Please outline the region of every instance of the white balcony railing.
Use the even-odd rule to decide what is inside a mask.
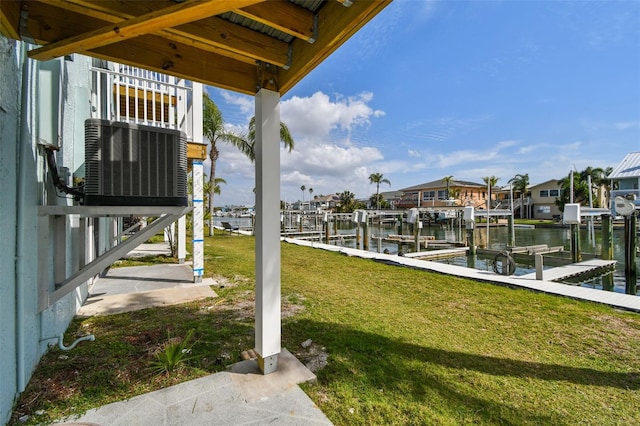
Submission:
[[[124,65],[110,63],[111,69],[107,69],[95,67],[91,67],[92,79],[91,110],[92,118],[104,119],[181,130],[186,134],[188,140],[193,140],[193,121],[192,88],[191,82],[156,72],[141,69]]]

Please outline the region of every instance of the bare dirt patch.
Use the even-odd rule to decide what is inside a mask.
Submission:
[[[328,354],[325,347],[312,342],[303,345],[307,347],[302,347],[293,354],[311,371],[315,373],[315,372],[325,367],[328,363]]]

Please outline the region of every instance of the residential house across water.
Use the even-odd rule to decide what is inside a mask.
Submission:
[[[636,210],[640,210],[640,152],[632,152],[627,154],[623,160],[615,167],[608,177],[612,182],[611,187],[616,189],[611,190],[610,199],[610,208],[615,214],[615,205],[614,201],[616,196],[629,197],[635,197],[634,201]]]
[[[415,207],[441,207],[472,206],[476,208],[486,208],[487,198],[487,186],[483,183],[479,183],[457,180],[452,180],[447,183],[442,179],[437,180],[401,189],[402,195],[396,203],[397,208],[404,209]],[[492,193],[492,199],[495,200],[495,196]]]

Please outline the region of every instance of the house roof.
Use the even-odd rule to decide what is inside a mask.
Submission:
[[[77,53],[160,72],[218,87],[252,95],[262,88],[267,88],[284,94],[383,9],[392,0],[286,0],[276,1],[254,0],[74,0],[60,1],[25,0],[21,1],[0,1],[0,31],[4,36],[41,46],[28,52],[31,59],[46,60]]]
[[[313,202],[335,202],[340,200],[339,196],[335,194],[329,194],[331,195],[321,196],[315,196],[314,195]]]
[[[386,191],[384,192],[380,192],[384,199],[389,199],[398,198],[402,196],[402,191]]]
[[[559,187],[559,180],[555,179],[551,179],[537,184],[530,185],[528,186],[528,190],[539,187],[545,186],[549,187],[548,186],[552,185],[556,187]]]
[[[446,187],[446,185],[441,178],[437,180],[401,189],[398,191],[404,192],[420,190],[425,189],[431,189],[442,188]],[[471,187],[482,188],[486,187],[486,185],[478,183],[466,181],[455,180],[451,180],[449,184],[449,188],[460,187]]]
[[[627,154],[623,160],[618,164],[608,176],[609,179],[616,179],[635,178],[640,177],[640,152],[632,152]]]

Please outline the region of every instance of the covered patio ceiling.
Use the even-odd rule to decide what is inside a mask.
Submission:
[[[384,8],[391,0],[101,0],[1,0],[0,5],[0,30],[6,37],[25,41],[41,46],[31,50],[29,56],[40,61],[77,53],[173,75],[213,86],[253,95],[263,87],[284,94]]]

